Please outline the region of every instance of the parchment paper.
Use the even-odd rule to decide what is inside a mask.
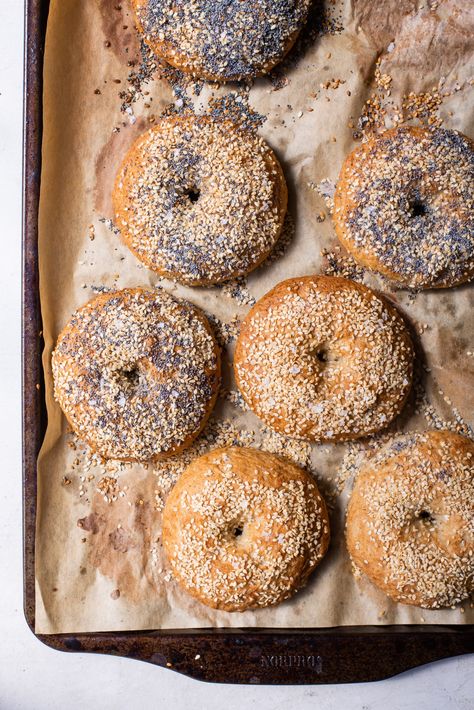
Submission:
[[[235,85],[219,87],[191,82],[185,92],[173,72],[160,79],[148,55],[145,70],[140,68],[140,46],[126,0],[52,0],[47,31],[45,66],[43,163],[40,215],[40,284],[45,343],[44,362],[49,423],[38,466],[38,482],[36,631],[41,633],[219,626],[300,627],[397,623],[473,623],[474,615],[469,602],[457,609],[431,612],[392,603],[365,580],[356,580],[351,572],[343,535],[344,511],[357,462],[388,434],[359,444],[311,447],[272,435],[239,406],[231,374],[233,337],[250,304],[283,278],[325,271],[347,273],[389,294],[410,320],[418,344],[417,385],[407,408],[387,433],[447,425],[472,434],[474,395],[473,287],[415,294],[393,288],[383,280],[354,267],[337,245],[327,204],[344,157],[367,130],[381,128],[371,124],[365,101],[375,96],[382,124],[390,125],[398,113],[414,114],[406,94],[437,90],[438,98],[424,101],[423,120],[442,120],[444,125],[472,134],[472,95],[473,9],[469,0],[447,0],[437,5],[406,0],[359,0],[318,6],[298,46],[271,78],[258,79],[249,90]],[[110,192],[113,176],[127,145],[171,104],[180,109],[190,98],[198,112],[207,110],[209,100],[229,93],[265,119],[258,129],[280,157],[289,184],[291,221],[276,256],[243,282],[220,288],[186,288],[162,281],[138,263],[111,228]],[[214,317],[224,345],[224,390],[206,434],[184,458],[159,467],[105,465],[68,431],[58,405],[53,402],[50,357],[57,336],[73,311],[102,289],[140,285],[159,285],[198,304]],[[276,450],[311,468],[331,504],[332,542],[329,553],[305,590],[277,608],[237,614],[212,611],[191,600],[173,581],[161,554],[160,513],[166,494],[187,459],[211,446],[234,441]],[[139,74],[130,84],[129,72]]]

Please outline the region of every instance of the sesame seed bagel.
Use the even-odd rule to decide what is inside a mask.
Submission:
[[[282,170],[273,152],[259,136],[239,128],[229,121],[216,121],[208,117],[187,116],[168,116],[137,139],[126,156],[117,176],[113,193],[113,201],[116,223],[126,244],[146,266],[163,276],[191,285],[209,285],[247,274],[258,266],[268,256],[281,234],[287,206],[287,189]]]
[[[458,285],[472,278],[474,271],[474,162],[473,143],[465,136],[454,131],[439,129],[433,130],[417,127],[402,127],[389,130],[355,149],[347,158],[342,168],[334,199],[334,221],[337,236],[355,259],[365,266],[409,287],[418,288],[440,288]]]
[[[279,284],[256,303],[243,322],[235,351],[234,367],[237,384],[248,405],[268,426],[288,436],[314,441],[335,441],[360,438],[386,427],[401,410],[410,391],[413,366],[413,348],[409,334],[400,314],[381,297],[365,286],[343,278],[322,276],[307,276],[287,280]]]
[[[227,611],[238,611],[277,604],[289,597],[305,584],[310,574],[323,558],[329,543],[329,522],[325,504],[312,477],[299,467],[274,455],[246,448],[229,447],[215,450],[194,460],[181,476],[167,500],[163,514],[163,543],[175,577],[188,593],[210,607]]]
[[[157,55],[178,69],[199,78],[218,81],[228,81],[252,78],[267,73],[284,57],[293,45],[306,19],[311,0],[196,0],[182,2],[171,2],[167,0],[132,0],[137,26],[147,43]]]
[[[177,300],[164,291],[130,288],[100,295],[76,311],[60,335],[52,357],[55,396],[74,431],[103,457],[129,461],[146,461],[164,458],[187,447],[200,433],[214,406],[220,379],[220,352],[206,317],[192,304]]]
[[[474,442],[449,431],[431,431],[426,433],[402,436],[387,445],[359,471],[348,508],[346,530],[348,550],[355,565],[369,577],[371,581],[395,601],[427,608],[437,608],[455,605],[468,597],[474,590]]]

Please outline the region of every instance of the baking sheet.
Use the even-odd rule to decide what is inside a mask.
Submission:
[[[287,60],[269,78],[259,79],[251,87],[210,85],[188,81],[160,67],[148,53],[143,56],[127,3],[107,0],[52,0],[46,37],[42,187],[40,205],[40,289],[45,341],[44,364],[49,425],[38,463],[38,504],[36,550],[36,633],[50,633],[188,627],[311,627],[397,623],[473,623],[474,615],[469,602],[456,610],[428,611],[392,603],[365,580],[354,579],[344,545],[343,516],[354,471],[360,459],[393,432],[447,425],[472,434],[474,395],[473,287],[416,294],[392,288],[386,281],[357,269],[337,245],[329,214],[332,190],[344,157],[364,135],[418,111],[424,121],[459,129],[472,136],[473,95],[471,82],[474,11],[469,2],[449,1],[438,3],[349,1],[317,5],[300,42]],[[409,318],[419,346],[416,387],[408,407],[386,435],[358,444],[311,446],[283,438],[262,428],[255,416],[243,410],[231,376],[232,350],[239,322],[253,302],[283,278],[323,271],[350,275],[386,292]],[[110,191],[113,177],[126,147],[166,109],[182,110],[190,101],[197,112],[209,111],[209,103],[231,93],[233,110],[254,125],[275,150],[284,168],[290,191],[290,217],[284,237],[273,258],[244,281],[217,288],[186,288],[162,280],[140,265],[121,242],[111,223]],[[138,285],[160,286],[199,305],[213,318],[224,349],[224,387],[214,416],[201,439],[182,456],[155,467],[100,462],[69,430],[52,395],[50,356],[56,337],[75,309],[103,289]],[[160,512],[168,491],[189,459],[208,448],[234,442],[261,447],[284,454],[313,471],[331,507],[332,541],[330,551],[306,589],[279,607],[240,614],[213,611],[193,601],[174,583],[160,549]]]

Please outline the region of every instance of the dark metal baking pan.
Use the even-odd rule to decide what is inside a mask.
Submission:
[[[37,635],[42,642],[58,650],[100,653],[128,657],[166,667],[200,680],[234,683],[301,684],[342,683],[382,679],[423,664],[444,658],[474,652],[474,626],[414,626],[343,627],[318,629],[281,629],[183,630]],[[40,189],[42,124],[42,84],[43,56],[49,0],[27,0],[25,19],[24,177],[23,238],[23,481],[24,503],[24,604],[27,623],[35,634],[35,534],[37,457],[45,432],[46,424],[42,364],[41,314],[38,285],[38,208]]]

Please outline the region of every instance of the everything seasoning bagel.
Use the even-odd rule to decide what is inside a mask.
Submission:
[[[163,117],[159,124],[139,137],[127,154],[115,181],[113,200],[116,223],[127,245],[146,266],[163,276],[191,285],[209,285],[247,274],[254,269],[269,255],[281,233],[287,206],[287,189],[282,170],[273,152],[257,134],[240,129],[229,121],[217,122],[206,116],[198,117],[191,115]]]
[[[268,72],[286,55],[294,43],[304,23],[312,0],[232,0],[224,2],[213,0],[187,0],[183,2],[171,2],[167,0],[132,0],[137,24],[147,43],[158,56],[182,71],[203,79],[222,81],[250,79]]]
[[[466,136],[451,130],[438,129],[434,131],[419,127],[401,127],[387,131],[355,149],[348,157],[343,165],[334,199],[334,221],[337,235],[356,260],[365,266],[407,286],[417,288],[438,288],[454,286],[469,280],[474,274],[474,157],[473,144]]]
[[[198,436],[209,416],[216,400],[220,377],[220,352],[205,316],[194,305],[175,299],[164,291],[135,288],[100,295],[76,311],[60,335],[52,359],[55,396],[74,430],[104,457],[132,461],[147,461],[165,457],[186,447]]]

